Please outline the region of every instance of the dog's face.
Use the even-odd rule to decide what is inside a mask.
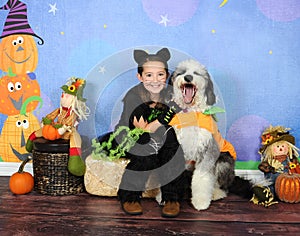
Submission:
[[[213,84],[207,71],[205,67],[198,62],[190,59],[191,60],[182,61],[176,68],[170,80],[170,83],[173,87],[173,99],[182,109],[191,108],[198,111],[203,111],[216,102],[216,98],[213,89]]]

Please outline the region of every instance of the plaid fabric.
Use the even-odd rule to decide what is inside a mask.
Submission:
[[[69,110],[65,110],[65,109],[60,110],[60,108],[58,108],[46,116],[48,118],[52,120],[58,119],[53,123],[58,124],[66,125],[72,127],[71,132],[68,132],[68,131],[64,134],[62,136],[63,139],[71,139],[71,134],[75,132],[76,130],[77,129],[73,126],[76,124],[77,119],[77,115]],[[75,147],[79,147],[81,145],[76,144]],[[81,140],[79,141],[76,140],[75,143],[81,142]],[[72,143],[74,142],[71,142],[71,146],[73,146]],[[77,138],[77,135],[76,136]]]
[[[31,113],[27,113],[24,115],[17,115],[9,116],[4,123],[1,134],[0,141],[0,155],[4,162],[20,162],[21,160],[19,159],[22,155],[27,153],[25,146],[27,140],[30,134],[36,130],[40,129],[40,124],[37,118]]]
[[[74,125],[77,120],[77,115],[73,112],[71,112],[67,110],[61,110],[60,112],[60,108],[58,108],[46,116],[48,118],[54,120],[57,118],[57,122],[56,123],[65,125],[70,126],[74,126]]]

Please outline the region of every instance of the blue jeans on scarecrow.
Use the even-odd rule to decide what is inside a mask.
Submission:
[[[268,182],[269,184],[268,186],[275,197],[275,185],[277,177],[282,173],[280,172],[278,172],[274,173],[270,172],[268,173],[264,173],[265,178]],[[287,159],[282,162],[282,163],[284,167],[283,172],[286,173],[287,173],[289,169],[288,167],[289,165],[288,166],[288,161]]]

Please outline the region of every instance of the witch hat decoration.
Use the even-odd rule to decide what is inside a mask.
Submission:
[[[6,20],[2,34],[0,38],[3,38],[10,35],[21,34],[25,34],[34,36],[41,40],[42,41],[38,43],[40,44],[44,43],[43,39],[34,33],[28,22],[27,15],[27,8],[26,4],[18,0],[8,0],[6,4],[4,6],[0,7],[0,10],[9,10],[9,13]]]

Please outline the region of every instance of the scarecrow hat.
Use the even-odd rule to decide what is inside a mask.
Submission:
[[[85,102],[86,100],[87,99],[83,98],[83,91],[86,83],[87,82],[83,79],[73,77],[69,80],[71,80],[71,84],[68,85],[68,84],[62,86],[61,88],[64,92],[72,95],[76,97],[77,97],[78,100]]]
[[[3,38],[10,35],[21,34],[25,34],[34,36],[41,40],[41,44],[39,41],[39,45],[44,43],[43,39],[34,33],[30,26],[28,22],[27,15],[27,8],[26,4],[18,0],[8,0],[6,4],[4,6],[0,7],[0,10],[9,10],[9,11],[4,27],[2,34],[0,38]]]
[[[266,149],[269,146],[276,142],[281,141],[286,141],[294,145],[295,145],[295,140],[294,136],[290,135],[288,130],[291,130],[288,128],[286,128],[282,126],[274,126],[276,127],[270,126],[264,131],[261,137],[262,141],[262,146],[259,151],[259,153],[263,153]]]

